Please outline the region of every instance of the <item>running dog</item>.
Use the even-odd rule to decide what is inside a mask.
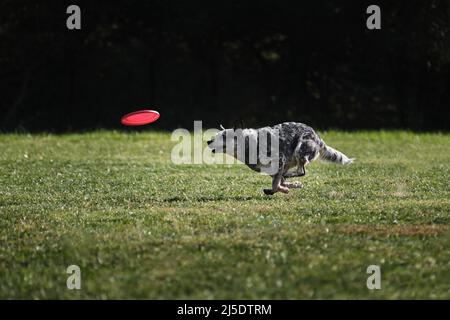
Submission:
[[[220,152],[228,154],[242,162],[255,171],[268,173],[272,178],[272,189],[262,189],[266,195],[272,195],[279,191],[287,194],[291,188],[302,188],[301,182],[287,182],[286,178],[301,177],[306,174],[305,166],[318,158],[331,162],[345,165],[353,162],[354,158],[349,158],[342,153],[328,146],[311,127],[301,123],[291,122],[286,122],[270,127],[265,127],[257,129],[225,129],[222,125],[220,130],[207,144],[213,153]]]

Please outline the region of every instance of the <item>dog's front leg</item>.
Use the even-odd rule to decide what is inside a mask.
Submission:
[[[272,189],[265,189],[263,190],[266,195],[272,195],[277,192],[279,191],[285,193],[289,193],[289,189],[281,184],[281,182],[283,178],[283,176],[281,172],[280,172],[273,176],[272,185]]]

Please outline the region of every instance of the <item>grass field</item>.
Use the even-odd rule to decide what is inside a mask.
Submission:
[[[404,132],[325,132],[321,135],[328,144],[357,159],[352,166],[338,166],[317,161],[311,164],[302,189],[270,197],[262,195],[261,188],[270,186],[270,178],[253,172],[242,165],[175,165],[169,160],[173,144],[168,133],[147,133],[131,134],[105,131],[83,134],[53,135],[0,134],[0,298],[99,298],[190,298],[272,298],[276,299],[333,298],[379,299],[384,298],[450,298],[450,190],[449,186],[450,134],[420,134]],[[82,290],[68,290],[66,268],[72,264],[81,266]],[[366,286],[368,265],[379,265],[381,269],[381,290],[369,290]]]

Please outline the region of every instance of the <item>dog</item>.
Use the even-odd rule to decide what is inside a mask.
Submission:
[[[289,189],[301,188],[302,184],[298,182],[287,182],[287,178],[306,176],[306,165],[318,158],[331,162],[346,165],[351,164],[354,160],[341,152],[328,146],[312,128],[302,123],[292,122],[286,122],[269,127],[265,127],[257,129],[226,129],[221,125],[221,129],[207,144],[213,153],[224,153],[232,156],[245,164],[254,171],[268,173],[272,178],[272,189],[262,189],[266,195],[272,195],[278,192],[289,193]]]

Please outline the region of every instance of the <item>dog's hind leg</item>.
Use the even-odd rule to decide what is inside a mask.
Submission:
[[[287,172],[283,174],[283,178],[290,178],[297,177],[301,177],[306,175],[306,169],[305,167],[309,162],[310,161],[306,162],[299,163],[296,170],[292,172]]]
[[[309,163],[309,162],[306,158],[305,161],[298,164],[297,168],[298,169],[292,172],[284,172],[281,184],[286,187],[291,189],[292,188],[302,188],[303,184],[299,182],[286,182],[285,179],[289,178],[298,177],[302,177],[306,175],[306,172],[305,165]]]
[[[285,193],[289,193],[289,191],[288,187],[282,185],[281,181],[282,183],[283,176],[281,172],[280,172],[273,176],[272,185],[272,189],[263,189],[264,193],[267,195],[272,195],[277,192],[279,191]]]
[[[301,177],[306,175],[306,171],[303,165],[302,168],[292,172],[288,172],[284,174],[283,175],[284,178],[288,178]]]

